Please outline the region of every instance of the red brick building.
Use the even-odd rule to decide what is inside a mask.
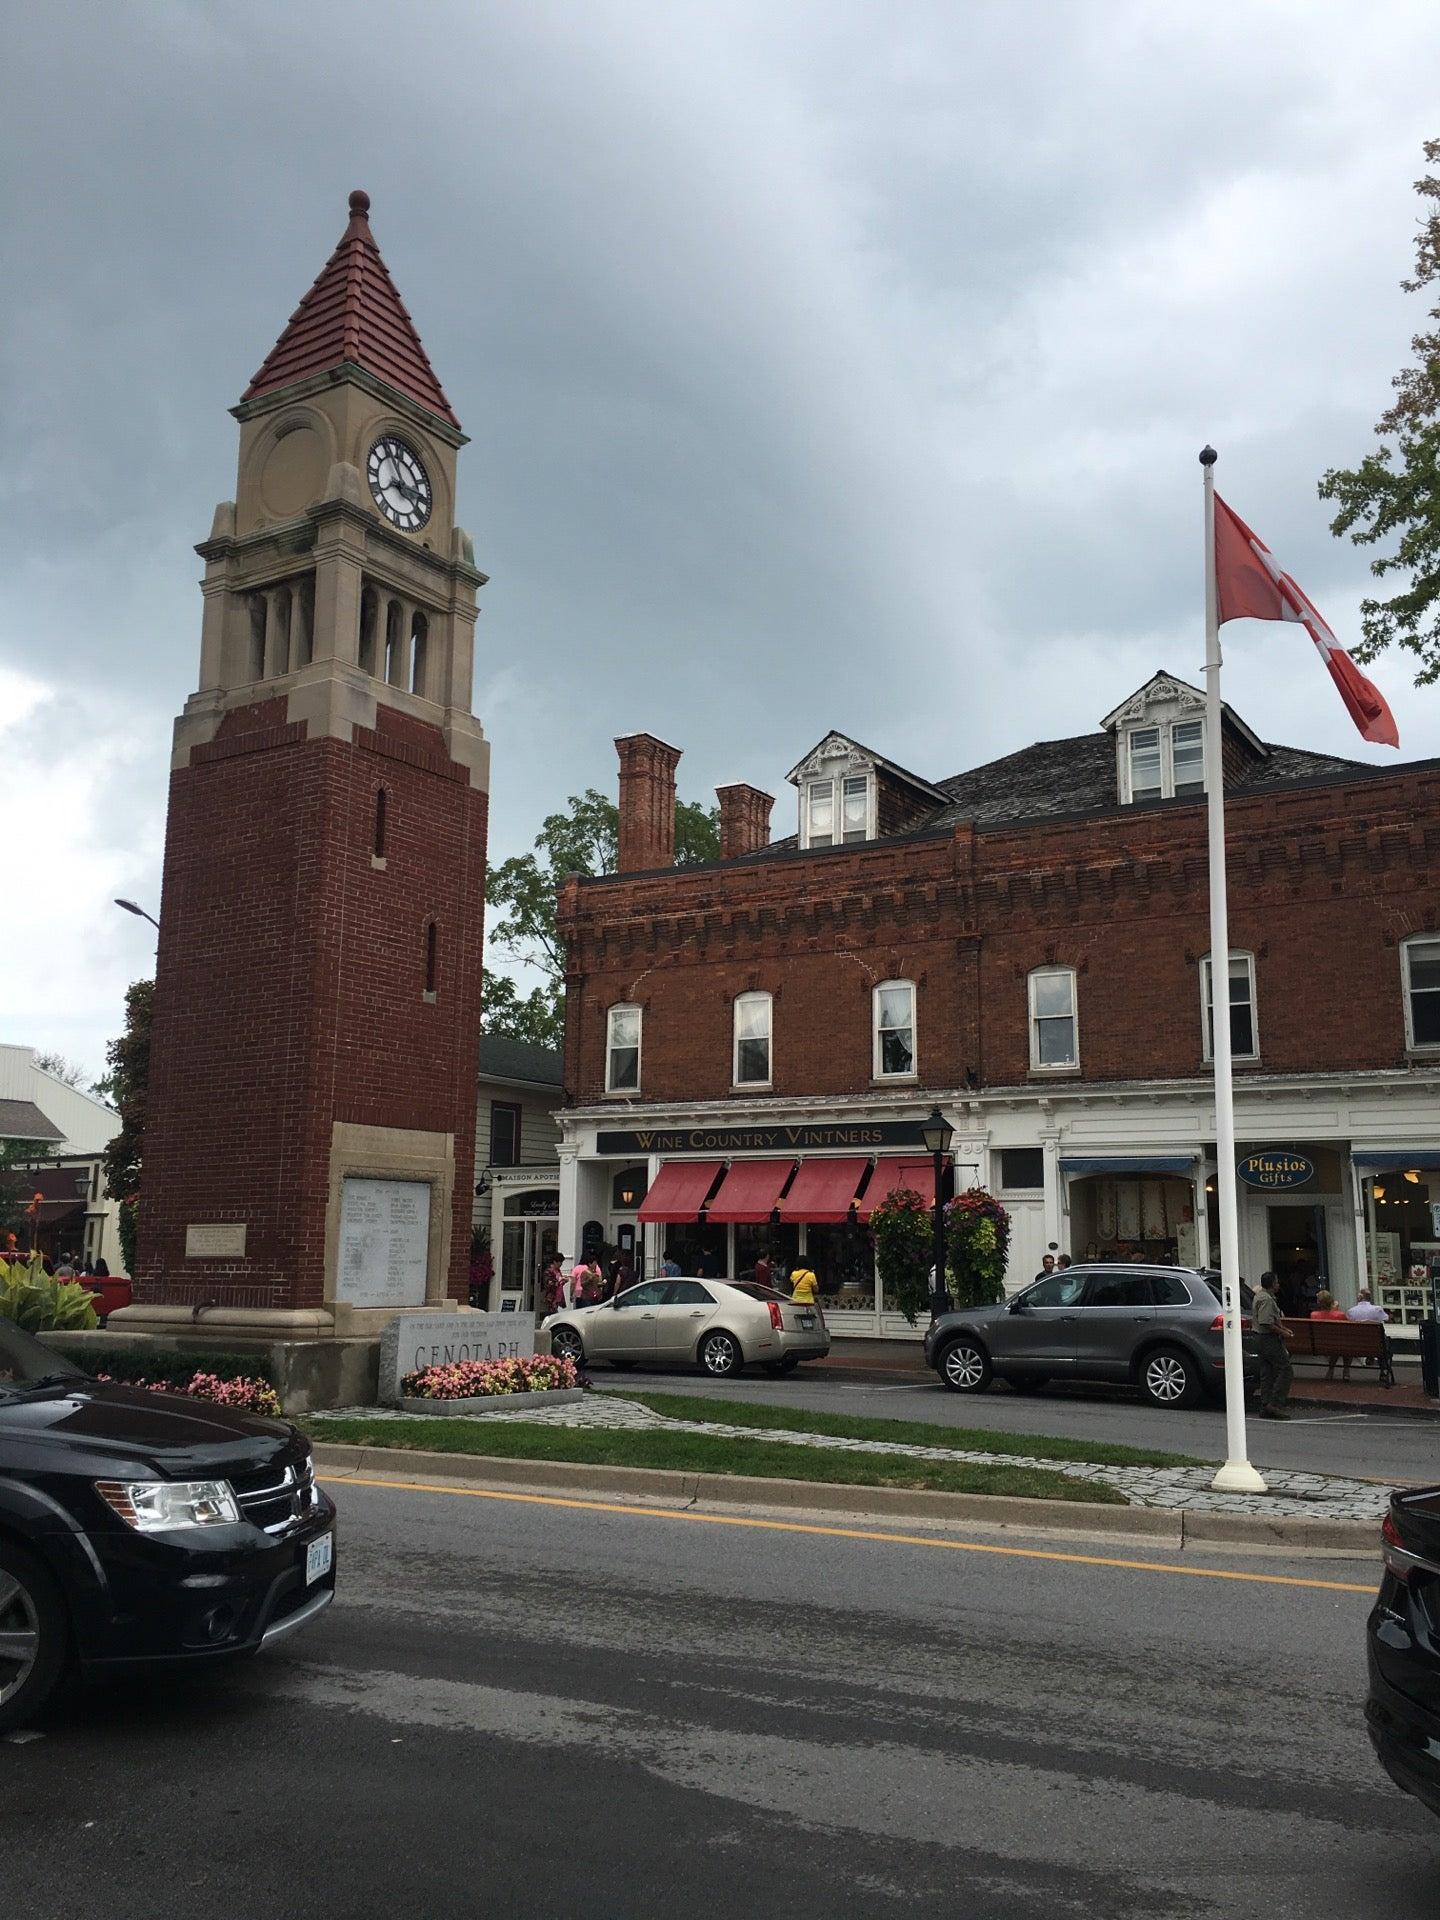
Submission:
[[[367,196],[355,193],[342,239],[237,406],[239,461],[235,499],[217,507],[205,559],[199,683],[175,726],[163,891],[134,1324],[180,1322],[204,1304],[207,1325],[316,1335],[373,1331],[397,1308],[466,1297],[479,1034],[489,747],[470,709],[476,588],[485,580],[454,517],[456,455],[466,440],[370,233]]]
[[[1209,1057],[1209,957],[1202,695],[1160,673],[1086,735],[1036,745],[956,776],[930,781],[833,732],[791,771],[795,832],[768,839],[769,797],[745,786],[720,789],[724,859],[703,870],[670,867],[676,750],[643,735],[621,742],[621,873],[567,886],[560,911],[569,957],[560,1243],[569,1253],[585,1232],[636,1236],[653,1264],[666,1243],[718,1271],[743,1271],[765,1240],[785,1259],[804,1249],[829,1286],[832,1324],[868,1332],[906,1330],[875,1291],[863,1221],[875,1196],[920,1154],[919,1122],[937,1102],[954,1125],[957,1178],[997,1190],[1015,1219],[1010,1284],[1029,1280],[1048,1244],[1081,1256],[1138,1250],[1203,1264],[1211,1255],[1215,1145]],[[1410,1271],[1440,1249],[1440,764],[1379,768],[1264,742],[1228,708],[1224,717],[1231,919],[1230,998],[1242,1174],[1241,1265],[1248,1275],[1273,1265],[1297,1292],[1323,1278],[1348,1300],[1367,1269],[1401,1322],[1420,1311]],[[929,1192],[929,1171],[913,1164],[906,1178]]]

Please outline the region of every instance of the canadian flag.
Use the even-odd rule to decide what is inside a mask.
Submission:
[[[1243,617],[1296,622],[1306,627],[1359,732],[1367,741],[1398,747],[1398,732],[1392,712],[1380,691],[1356,666],[1305,593],[1291,577],[1282,571],[1269,549],[1217,494],[1215,498],[1215,563],[1219,623]]]

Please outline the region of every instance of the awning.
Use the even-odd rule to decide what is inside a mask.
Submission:
[[[697,1221],[702,1206],[723,1166],[723,1161],[712,1159],[692,1161],[666,1161],[662,1166],[637,1214],[637,1220],[643,1223],[684,1223]]]
[[[878,1160],[863,1199],[857,1204],[857,1216],[860,1221],[868,1221],[875,1207],[890,1194],[900,1189],[908,1189],[917,1193],[927,1208],[933,1208],[935,1203],[934,1165],[932,1159],[886,1157]]]
[[[1433,1171],[1440,1168],[1440,1148],[1431,1146],[1370,1151],[1356,1150],[1352,1152],[1353,1165],[1362,1173],[1428,1169]]]
[[[732,1164],[707,1212],[709,1222],[754,1224],[768,1223],[796,1161],[792,1158],[780,1160],[740,1160]]]
[[[792,1186],[781,1203],[780,1216],[782,1222],[821,1224],[843,1224],[848,1218],[850,1208],[869,1163],[868,1157],[851,1158],[808,1158],[803,1160]]]
[[[1166,1174],[1194,1177],[1198,1154],[1171,1154],[1095,1157],[1061,1157],[1058,1164],[1061,1172],[1075,1175]]]

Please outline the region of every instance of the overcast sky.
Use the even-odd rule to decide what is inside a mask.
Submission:
[[[615,785],[614,734],[648,728],[681,747],[685,797],[743,778],[777,793],[776,832],[794,828],[786,770],[832,725],[932,777],[1092,724],[1159,666],[1197,680],[1202,657],[1199,446],[1219,447],[1218,484],[1345,636],[1356,634],[1366,556],[1330,538],[1316,478],[1363,455],[1425,304],[1396,285],[1410,265],[1422,140],[1439,133],[1440,10],[1429,0],[1058,5],[964,0],[503,0],[66,3],[11,13],[0,88],[7,238],[0,398],[1,1038],[61,1051],[98,1073],[129,981],[152,967],[150,930],[109,904],[118,893],[158,906],[170,726],[197,678],[199,541],[235,482],[234,403],[343,230],[351,187],[371,192],[373,230],[465,429],[460,512],[485,572],[474,704],[493,742],[492,857],[521,850],[568,792]],[[1263,738],[1383,759],[1359,741],[1303,634],[1254,622],[1228,629],[1226,695]],[[1392,662],[1374,671],[1396,710],[1406,758],[1440,754],[1440,697]]]

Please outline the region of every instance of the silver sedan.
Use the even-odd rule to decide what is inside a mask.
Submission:
[[[680,1277],[655,1279],[631,1287],[602,1304],[559,1310],[544,1322],[554,1354],[571,1358],[578,1365],[601,1359],[622,1370],[637,1364],[697,1364],[713,1378],[733,1377],[748,1363],[758,1363],[771,1373],[790,1373],[803,1359],[824,1358],[831,1342],[822,1311],[751,1282]]]

